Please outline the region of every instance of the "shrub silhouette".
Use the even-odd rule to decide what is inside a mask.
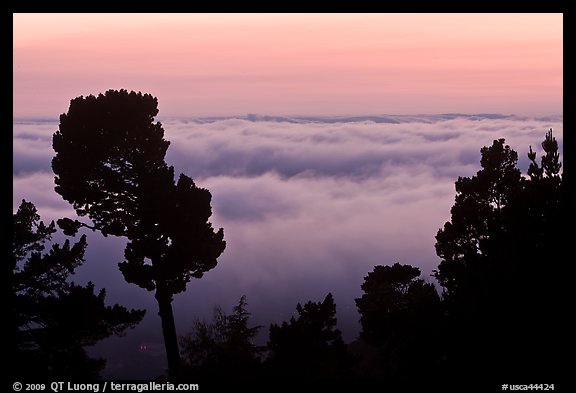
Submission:
[[[322,302],[308,302],[303,305],[297,304],[296,309],[298,314],[297,318],[292,317],[289,322],[284,322],[280,325],[271,324],[268,346],[269,350],[269,356],[267,363],[269,376],[302,377],[310,379],[335,378],[342,378],[350,375],[352,360],[342,339],[341,332],[336,327],[336,306],[332,295],[330,292]]]
[[[399,383],[409,381],[415,373],[423,377],[431,375],[438,370],[442,357],[440,331],[443,313],[439,296],[433,284],[427,283],[421,278],[419,268],[396,263],[391,266],[375,266],[373,271],[367,275],[361,287],[365,293],[355,301],[361,316],[360,320],[362,327],[360,337],[367,343],[378,349],[378,355],[375,376]]]
[[[248,327],[250,314],[247,310],[246,296],[242,296],[239,302],[233,309],[233,313],[228,315],[219,307],[214,308],[214,317],[211,323],[202,320],[196,319],[190,332],[180,338],[183,358],[191,376],[195,378],[200,377],[216,377],[224,375],[235,379],[244,378],[254,378],[258,376],[260,363],[260,355],[264,348],[255,345],[253,341],[261,326]]]

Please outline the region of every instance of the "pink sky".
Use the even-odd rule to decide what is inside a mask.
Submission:
[[[452,112],[469,113],[562,114],[562,87],[563,25],[562,14],[14,14],[14,116],[56,116],[66,111],[71,98],[121,88],[151,93],[159,98],[160,116],[233,115],[251,113],[267,114],[334,115],[438,113]]]

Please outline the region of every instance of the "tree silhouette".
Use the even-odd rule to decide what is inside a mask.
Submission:
[[[303,377],[312,379],[331,378],[342,378],[350,375],[352,360],[342,339],[340,330],[336,329],[336,307],[332,294],[328,293],[323,302],[308,302],[303,306],[298,303],[296,307],[298,318],[292,317],[289,322],[283,322],[280,326],[276,324],[271,325],[268,345],[270,352],[267,364],[269,372],[273,376]]]
[[[83,348],[112,335],[119,335],[142,320],[145,312],[141,310],[129,310],[118,305],[105,306],[105,289],[94,294],[94,286],[90,281],[85,287],[67,281],[69,277],[83,262],[87,244],[85,234],[73,246],[67,239],[63,245],[53,243],[48,253],[43,253],[45,245],[56,231],[53,221],[47,226],[41,221],[34,204],[23,200],[17,212],[13,216],[13,247],[9,278],[12,299],[11,338],[10,343],[13,353],[8,362],[13,376],[96,378],[105,363],[104,359],[91,359]]]
[[[542,145],[545,152],[539,167],[531,147],[528,156],[531,162],[526,179],[516,167],[517,154],[504,144],[504,139],[496,140],[491,147],[482,149],[481,170],[472,178],[459,178],[456,184],[457,197],[451,211],[451,218],[437,234],[436,251],[442,260],[435,274],[443,288],[450,330],[447,335],[451,339],[447,351],[447,365],[455,372],[470,376],[477,368],[464,366],[472,364],[483,365],[491,375],[505,377],[530,375],[550,378],[558,370],[559,327],[562,323],[555,307],[563,297],[557,277],[562,268],[558,265],[563,259],[562,243],[564,223],[561,165],[559,161],[558,144],[549,130]]]
[[[481,169],[473,178],[459,177],[456,183],[456,199],[451,211],[451,221],[446,223],[437,233],[436,251],[441,260],[436,277],[445,289],[445,296],[449,298],[473,296],[483,291],[484,282],[483,261],[494,247],[494,240],[504,229],[503,214],[510,201],[521,191],[521,173],[516,167],[518,158],[517,153],[504,144],[504,139],[495,140],[490,148],[485,147],[481,149]]]
[[[202,320],[196,319],[190,332],[180,338],[182,353],[191,374],[195,377],[209,377],[228,376],[236,379],[256,377],[260,363],[260,355],[264,348],[254,345],[253,340],[262,326],[248,327],[250,315],[246,308],[246,299],[243,295],[238,304],[234,307],[231,315],[226,315],[220,307],[214,308],[214,317],[211,323]]]
[[[362,330],[360,334],[361,338],[379,350],[379,378],[387,378],[390,383],[392,378],[397,382],[410,380],[415,373],[423,377],[437,371],[441,358],[441,345],[440,330],[443,313],[439,296],[433,284],[425,282],[420,276],[419,268],[396,263],[391,266],[375,266],[373,271],[366,276],[361,287],[364,293],[356,302],[361,318]]]
[[[157,99],[148,94],[111,90],[103,94],[72,99],[68,112],[61,115],[59,129],[53,136],[53,147],[56,153],[51,164],[55,175],[56,192],[73,205],[79,217],[90,217],[91,224],[69,219],[59,221],[65,232],[71,234],[83,227],[101,231],[103,235],[125,236],[128,240],[124,255],[126,260],[118,265],[126,281],[155,292],[161,318],[170,376],[177,375],[180,362],[177,338],[171,303],[174,295],[183,291],[192,277],[200,278],[207,271],[215,267],[218,258],[225,249],[222,229],[215,232],[208,220],[211,215],[211,193],[206,189],[197,187],[191,178],[183,174],[174,182],[174,168],[165,164],[164,157],[170,142],[165,140],[162,125],[152,121],[158,112]]]

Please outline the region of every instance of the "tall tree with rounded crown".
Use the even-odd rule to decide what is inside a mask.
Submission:
[[[217,259],[225,249],[223,229],[215,231],[208,219],[211,215],[211,193],[206,189],[197,187],[191,178],[183,174],[175,181],[173,167],[166,164],[165,155],[170,142],[164,139],[164,131],[160,122],[153,122],[158,112],[158,100],[151,95],[121,90],[110,90],[103,94],[72,99],[68,112],[60,116],[59,130],[53,135],[53,147],[56,153],[51,165],[55,174],[56,192],[73,205],[79,217],[89,217],[91,224],[69,219],[57,221],[67,234],[74,235],[81,226],[98,230],[104,235],[125,236],[128,240],[124,254],[126,259],[118,265],[126,281],[155,292],[161,318],[170,376],[177,376],[180,362],[177,337],[171,303],[175,294],[185,291],[186,285],[192,277],[198,278],[217,265]]]

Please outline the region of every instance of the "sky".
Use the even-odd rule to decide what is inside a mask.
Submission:
[[[154,94],[159,100],[159,118],[171,143],[165,161],[212,192],[213,226],[224,230],[227,246],[216,268],[190,283],[186,292],[176,296],[173,304],[178,334],[185,334],[196,317],[211,319],[213,306],[220,305],[228,313],[244,294],[255,325],[264,325],[258,340],[264,345],[269,325],[290,319],[298,302],[322,301],[328,292],[334,293],[339,327],[348,343],[356,338],[360,329],[354,299],[361,295],[360,284],[375,265],[398,262],[419,267],[427,280],[440,261],[434,252],[435,233],[448,220],[455,195],[454,182],[479,170],[480,149],[501,137],[519,154],[519,168],[526,173],[529,145],[539,154],[545,133],[551,127],[563,153],[562,50],[562,14],[228,14],[14,14],[13,212],[24,198],[35,203],[44,221],[75,215],[72,207],[53,191],[52,135],[58,128],[58,115],[67,111],[70,98],[122,88]],[[105,377],[145,378],[157,375],[166,367],[159,319],[153,294],[125,282],[116,265],[123,260],[124,240],[88,232],[87,260],[74,277],[75,282],[93,281],[97,288],[107,288],[107,302],[148,310],[143,322],[124,337],[105,340],[90,350],[108,359]]]
[[[66,111],[71,98],[121,87],[153,94],[159,98],[161,115],[168,116],[237,115],[251,113],[290,115],[399,114],[461,112],[468,113],[560,114],[562,101],[562,14],[161,14],[14,14],[13,62],[14,66],[14,116],[56,117]]]

